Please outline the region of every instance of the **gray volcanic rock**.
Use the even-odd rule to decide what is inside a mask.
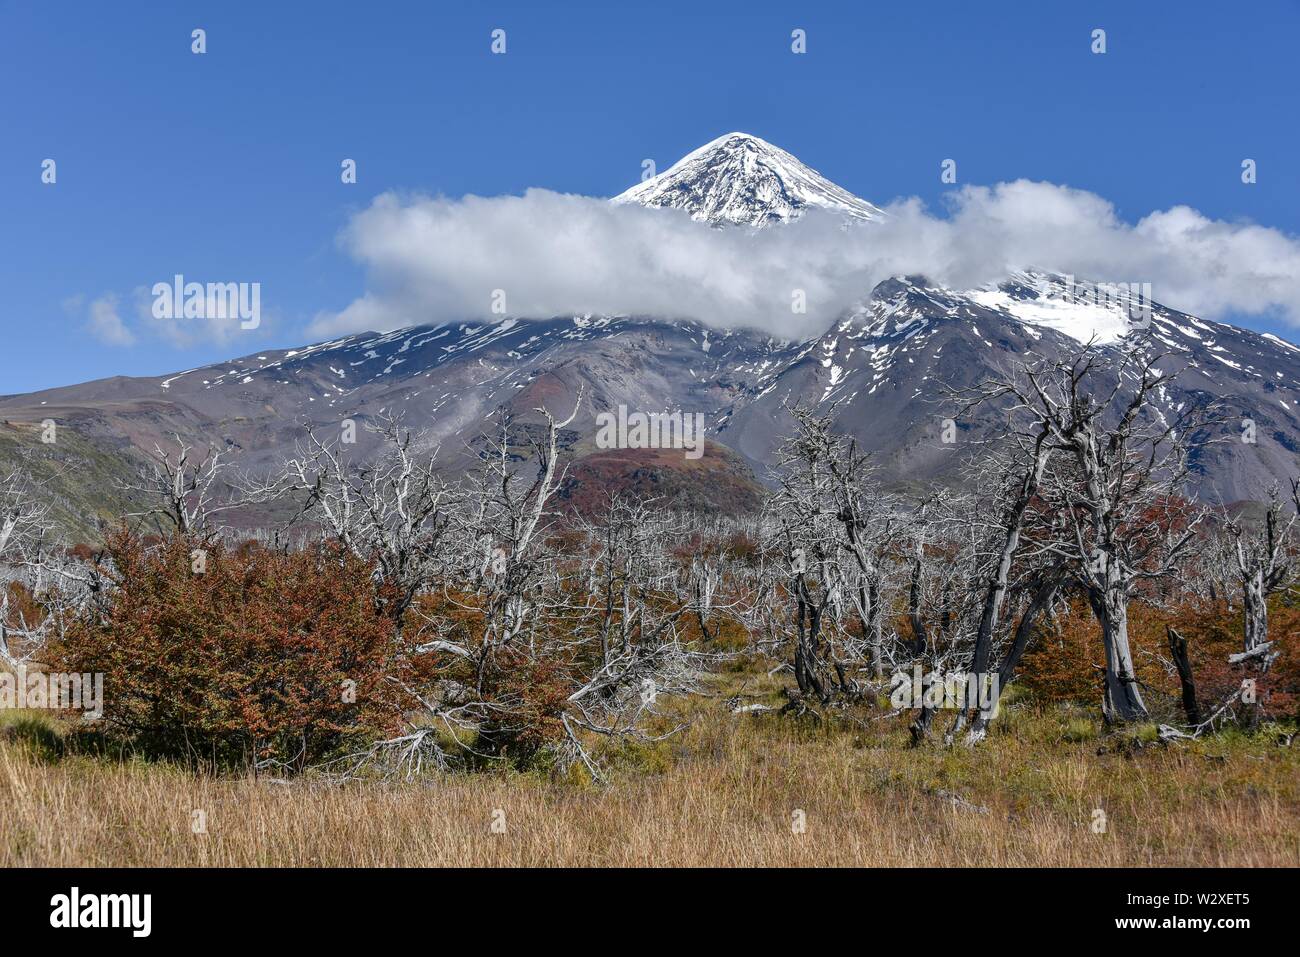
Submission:
[[[0,418],[27,423],[50,417],[104,448],[139,457],[178,432],[193,442],[226,448],[241,468],[258,473],[292,451],[310,426],[323,436],[336,435],[344,418],[363,425],[394,413],[437,445],[450,469],[464,469],[476,462],[481,438],[506,422],[537,423],[540,406],[567,415],[582,388],[585,406],[571,428],[574,455],[595,452],[596,413],[617,410],[703,413],[709,436],[737,451],[761,479],[789,423],[786,404],[834,410],[839,429],[856,437],[892,482],[955,481],[963,452],[1001,427],[996,415],[956,423],[960,440],[953,446],[940,442],[943,421],[955,412],[951,395],[1032,355],[1070,358],[1108,317],[1079,306],[1065,323],[1071,305],[1051,302],[1051,277],[1025,275],[994,289],[959,294],[911,277],[887,280],[815,339],[792,343],[748,329],[719,330],[694,321],[630,317],[584,317],[450,324],[347,337],[295,350],[267,352],[167,377],[107,380],[0,399]],[[1175,415],[1184,404],[1202,396],[1220,400],[1233,417],[1254,420],[1258,442],[1228,441],[1208,447],[1197,461],[1197,493],[1220,502],[1261,497],[1270,482],[1296,475],[1300,438],[1300,348],[1275,337],[1205,321],[1153,304],[1149,329],[1111,329],[1103,350],[1137,336],[1141,349],[1167,354],[1160,365],[1184,371],[1158,398],[1157,411]],[[356,453],[365,457],[374,444],[362,428]],[[1027,303],[1051,315],[1051,323],[1030,312]]]
[[[972,421],[958,420],[959,442],[946,446],[941,440],[943,421],[957,410],[951,394],[1003,373],[1025,358],[1070,359],[1090,340],[1103,352],[1127,345],[1154,359],[1160,369],[1182,371],[1157,398],[1153,413],[1173,418],[1193,400],[1215,399],[1229,419],[1220,440],[1205,447],[1194,462],[1194,492],[1208,500],[1228,502],[1262,497],[1269,484],[1296,476],[1300,470],[1300,348],[1273,336],[1188,316],[1152,302],[1149,318],[1133,321],[1120,309],[1067,300],[1065,278],[1026,272],[994,288],[961,293],[937,287],[917,277],[885,281],[784,368],[765,372],[734,405],[719,437],[755,463],[769,461],[778,438],[790,425],[783,406],[796,402],[808,407],[834,407],[838,427],[873,452],[886,477],[900,483],[956,480],[964,451],[1001,430],[1001,419],[990,411]],[[1241,442],[1243,418],[1255,423],[1256,443]]]

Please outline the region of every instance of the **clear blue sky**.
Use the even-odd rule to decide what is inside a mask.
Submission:
[[[536,187],[609,196],[636,182],[645,156],[665,167],[691,149],[729,130],[747,130],[782,146],[848,189],[879,204],[909,194],[939,205],[941,158],[957,157],[963,182],[988,183],[1025,177],[1081,187],[1113,201],[1127,220],[1184,202],[1215,218],[1250,220],[1300,234],[1300,71],[1294,46],[1300,31],[1300,2],[1100,2],[612,3],[326,2],[68,3],[0,1],[0,394],[117,374],[158,374],[268,347],[299,345],[314,313],[342,308],[364,290],[363,273],[335,244],[348,217],[387,189],[494,195]],[[268,327],[248,342],[183,348],[154,340],[113,348],[95,339],[68,300],[129,292],[175,274],[261,282]],[[340,184],[339,163],[346,156],[359,161],[358,185]],[[1242,157],[1258,160],[1259,184],[1240,184]],[[807,30],[809,54],[790,55],[790,30]],[[42,185],[39,165],[47,157],[58,161],[58,184]],[[491,56],[489,33],[507,29],[508,55]],[[1090,53],[1090,31],[1107,30],[1108,54]],[[190,31],[206,28],[208,53],[192,55]]]

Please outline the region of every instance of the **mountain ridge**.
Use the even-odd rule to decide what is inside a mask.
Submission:
[[[31,424],[50,418],[76,432],[81,456],[107,475],[116,461],[127,474],[178,433],[192,444],[214,444],[247,472],[265,471],[292,451],[308,426],[327,436],[346,417],[363,423],[398,414],[454,472],[476,465],[481,434],[537,421],[539,405],[567,415],[580,392],[587,403],[565,444],[576,474],[595,484],[616,485],[620,467],[632,489],[687,494],[693,508],[749,509],[789,420],[787,404],[834,410],[837,428],[871,453],[886,479],[903,485],[959,481],[961,450],[940,441],[944,396],[1000,372],[1029,354],[1068,359],[1090,341],[1100,349],[1135,348],[1184,373],[1156,398],[1156,414],[1175,415],[1188,402],[1211,399],[1256,427],[1256,443],[1226,443],[1207,450],[1196,464],[1194,493],[1223,502],[1263,497],[1269,483],[1296,474],[1300,440],[1300,345],[1164,307],[1140,289],[1138,301],[1097,294],[1100,287],[1049,271],[1021,269],[978,289],[953,290],[919,276],[894,276],[876,284],[815,337],[784,338],[743,326],[717,327],[700,318],[576,315],[445,322],[335,338],[293,349],[269,350],[166,376],[106,379],[0,399],[0,416],[22,454],[53,456],[59,451],[30,447]],[[776,228],[812,208],[835,209],[839,193],[824,190],[815,203],[803,184],[768,190],[768,178],[790,165],[756,137],[729,133],[613,201],[679,206],[719,227]],[[595,445],[595,416],[621,405],[633,410],[702,413],[713,453],[704,469],[673,476],[672,455],[616,455]],[[997,432],[996,420],[960,422],[962,440],[978,441]],[[376,441],[361,428],[355,454],[363,458],[378,451]],[[872,228],[872,220],[839,207],[852,228]],[[593,496],[570,484],[566,497],[585,502]],[[705,179],[696,189],[681,178],[693,170]]]

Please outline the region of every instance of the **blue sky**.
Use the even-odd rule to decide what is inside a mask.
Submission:
[[[365,291],[367,274],[336,242],[351,218],[384,191],[496,196],[532,186],[596,196],[614,195],[638,180],[643,157],[665,168],[682,154],[731,129],[752,132],[782,146],[848,189],[877,203],[913,195],[942,210],[939,162],[956,157],[964,184],[1031,178],[1084,189],[1110,200],[1127,221],[1183,203],[1214,219],[1251,221],[1300,235],[1300,76],[1293,47],[1300,25],[1298,0],[1267,0],[1244,7],[1198,2],[1088,3],[570,3],[40,3],[0,2],[0,280],[6,295],[0,318],[0,394],[18,392],[116,374],[159,374],[265,348],[303,344],[313,316],[342,308]],[[261,282],[264,324],[245,339],[185,345],[143,334],[131,345],[108,345],[88,332],[88,303],[109,294],[129,313],[132,291],[175,275]],[[1277,317],[1237,316],[1237,322],[1297,337]],[[358,184],[341,184],[338,164],[347,156],[358,160]],[[790,30],[807,30],[808,55],[790,55]],[[490,31],[507,30],[508,55],[490,54]],[[1257,160],[1259,183],[1241,184],[1242,158]],[[1090,53],[1091,30],[1107,31],[1107,54]],[[190,53],[193,28],[207,30],[207,53]],[[40,182],[45,157],[58,162],[55,186]]]

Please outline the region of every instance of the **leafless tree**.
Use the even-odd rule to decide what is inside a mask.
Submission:
[[[780,448],[775,472],[779,485],[770,502],[769,550],[782,553],[784,588],[769,593],[787,595],[794,612],[794,649],[792,666],[801,701],[825,704],[837,696],[855,698],[862,690],[854,674],[864,666],[877,679],[893,656],[892,635],[886,636],[886,609],[891,587],[889,551],[903,523],[901,505],[874,485],[867,459],[852,440],[832,433],[832,416],[793,406],[788,409],[795,424],[794,432]]]
[[[839,451],[829,433],[830,423],[795,410],[796,431],[780,450],[777,469],[783,478],[772,505],[788,565],[787,587],[795,608],[794,674],[800,695],[817,703],[827,704],[836,694],[851,691],[844,658],[838,646],[836,628],[842,621],[844,592],[831,489],[833,479],[827,457]]]
[[[1242,659],[1257,659],[1265,671],[1273,656],[1268,635],[1268,618],[1267,601],[1269,596],[1288,585],[1292,577],[1294,564],[1293,535],[1300,509],[1300,479],[1292,487],[1292,499],[1296,509],[1286,516],[1278,486],[1270,488],[1266,510],[1260,528],[1251,528],[1244,520],[1225,517],[1223,523],[1228,539],[1230,559],[1235,569],[1242,599],[1244,645]]]
[[[410,609],[418,595],[450,571],[447,545],[455,510],[463,500],[462,492],[444,479],[437,466],[437,448],[424,448],[420,437],[392,416],[368,427],[382,441],[378,453],[365,463],[351,460],[341,440],[325,440],[310,426],[297,452],[268,483],[246,483],[249,501],[266,502],[288,498],[298,506],[288,528],[304,524],[376,568],[376,602],[400,635]]]
[[[978,590],[971,577],[978,565],[978,542],[971,519],[979,513],[979,500],[972,495],[938,489],[917,504],[903,528],[908,554],[907,616],[912,637],[909,649],[913,665],[923,667],[923,699],[911,703],[917,711],[909,729],[914,746],[928,739],[937,709],[928,694],[937,683],[941,688],[951,675],[966,680],[965,659],[969,654],[973,600]]]
[[[155,503],[145,511],[129,514],[127,518],[152,518],[157,524],[159,532],[169,531],[186,538],[210,539],[218,533],[212,521],[217,514],[240,507],[242,503],[232,499],[218,505],[216,498],[225,466],[221,451],[210,446],[197,455],[197,450],[178,434],[173,435],[177,449],[174,453],[159,446],[155,446],[153,463],[141,469],[136,482],[123,484],[122,490],[143,495]]]
[[[1103,710],[1108,722],[1128,722],[1148,715],[1135,673],[1128,635],[1128,605],[1139,583],[1163,580],[1174,574],[1192,546],[1205,513],[1182,497],[1190,453],[1213,418],[1205,404],[1188,403],[1180,410],[1164,410],[1157,400],[1178,373],[1161,371],[1158,364],[1164,358],[1134,346],[1106,352],[1089,346],[1072,360],[1026,366],[1015,380],[1003,383],[1017,410],[1047,431],[1051,447],[1063,454],[1054,459],[1041,489],[1049,511],[1057,521],[1057,535],[1046,548],[1066,561],[1084,588],[1101,627],[1105,656]]]
[[[98,579],[73,559],[36,487],[21,471],[14,469],[0,479],[0,663],[12,668],[37,658],[50,638],[61,634],[79,608],[86,603]]]
[[[499,434],[480,446],[480,466],[461,484],[439,478],[430,457],[415,464],[410,434],[386,431],[392,454],[384,467],[353,466],[331,446],[316,441],[307,460],[290,463],[288,485],[294,492],[309,492],[309,507],[320,511],[327,531],[357,553],[378,561],[378,586],[396,586],[410,619],[404,634],[412,656],[410,673],[400,678],[411,706],[404,732],[355,758],[415,773],[427,764],[446,767],[459,755],[472,760],[498,760],[549,749],[563,766],[580,761],[597,780],[603,773],[589,743],[592,736],[656,737],[677,729],[646,730],[661,698],[694,690],[707,658],[684,637],[684,624],[701,613],[699,593],[716,609],[717,581],[695,562],[673,555],[674,518],[650,505],[615,498],[602,513],[583,521],[560,521],[555,498],[564,481],[560,436],[577,415],[583,395],[563,420],[541,407],[541,427],[504,421]]]
[[[981,600],[966,674],[980,689],[988,688],[995,699],[1011,678],[1041,613],[1050,606],[1066,577],[1059,559],[1046,568],[1036,554],[1042,551],[1031,542],[1028,548],[1021,546],[1026,527],[1040,522],[1034,506],[1040,505],[1040,488],[1054,449],[1050,424],[1041,417],[1023,415],[1021,405],[1014,403],[1005,410],[1006,434],[1001,445],[979,449],[968,467],[967,484],[975,490],[976,501],[969,503],[968,519],[975,536],[973,584]],[[953,396],[958,402],[958,416],[964,418],[988,406],[996,407],[1007,397],[1017,397],[1013,379],[983,383]],[[981,741],[996,710],[996,703],[978,710],[966,739],[968,745]],[[1017,603],[1021,616],[996,673],[990,670],[996,643],[1008,632]],[[960,732],[970,716],[963,709],[949,734],[950,739]],[[1015,602],[1016,584],[1027,600]]]
[[[586,540],[580,553],[584,588],[564,590],[573,597],[563,614],[574,621],[572,639],[579,648],[589,643],[600,650],[583,684],[567,698],[571,709],[565,716],[566,725],[605,735],[635,735],[644,713],[651,713],[661,695],[682,696],[698,690],[700,675],[716,656],[686,640],[684,624],[694,617],[708,638],[705,622],[724,603],[716,601],[719,578],[714,559],[696,547],[688,565],[684,555],[674,554],[670,544],[681,535],[682,516],[616,495],[596,517],[579,523]],[[576,736],[570,736],[573,753],[586,760]]]

